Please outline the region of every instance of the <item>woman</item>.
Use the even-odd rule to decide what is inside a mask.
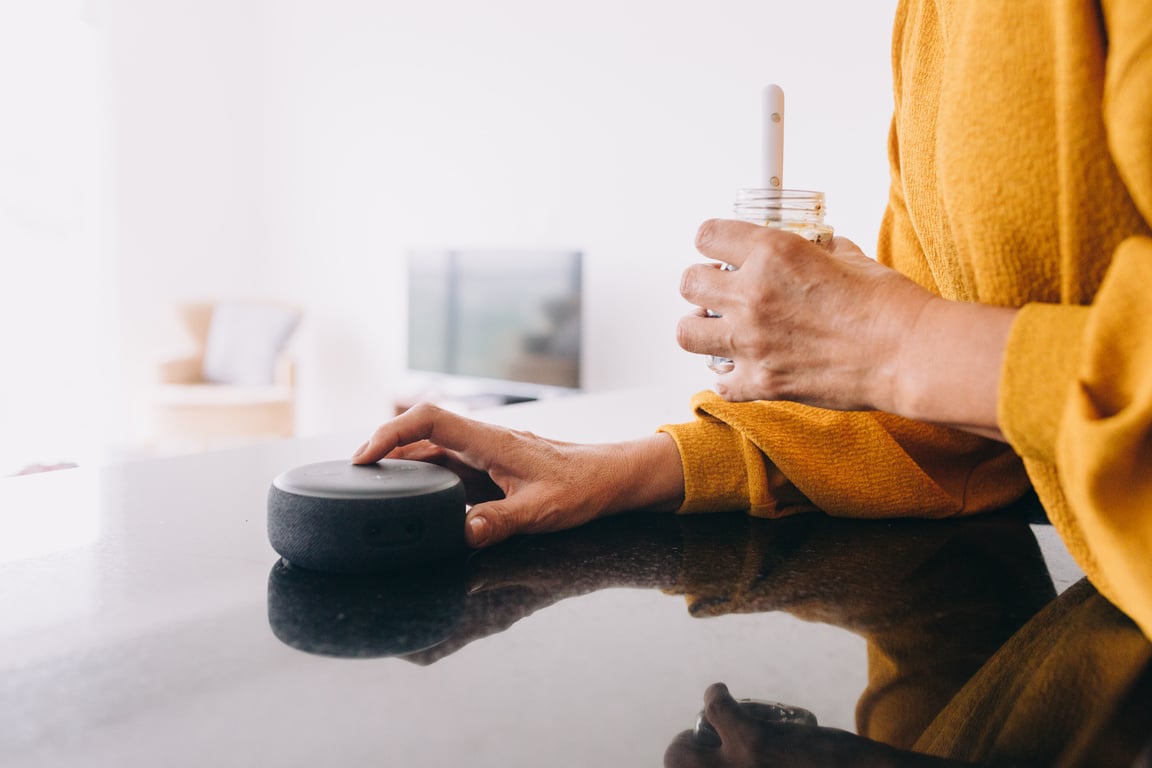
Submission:
[[[438,460],[489,484],[468,514],[469,542],[482,547],[516,533],[566,528],[606,514],[643,507],[686,512],[736,508],[771,517],[811,509],[848,516],[953,516],[1000,507],[1034,486],[1052,522],[1097,588],[1152,637],[1152,159],[1152,7],[1144,0],[970,0],[904,0],[898,8],[893,41],[895,110],[890,137],[891,188],[875,262],[839,237],[828,252],[793,235],[735,221],[706,221],[696,241],[702,255],[740,267],[726,272],[701,263],[684,272],[683,297],[723,316],[710,318],[701,310],[681,321],[677,337],[685,350],[733,358],[736,367],[693,401],[697,419],[630,443],[597,446],[562,444],[473,422],[423,405],[384,425],[353,458],[362,464],[390,455]]]

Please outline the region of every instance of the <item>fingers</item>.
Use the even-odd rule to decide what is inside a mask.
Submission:
[[[706,718],[721,733],[730,728],[743,717],[739,705],[731,695],[725,683],[714,683],[706,689],[704,697],[704,710]]]
[[[695,243],[698,252],[709,258],[729,264],[737,268],[742,267],[750,254],[755,251],[763,236],[774,231],[758,224],[733,220],[711,219],[703,223],[698,230]]]
[[[687,266],[682,274],[680,286],[681,296],[690,303],[702,308],[706,308],[716,311],[723,308],[728,291],[725,286],[732,281],[732,272],[721,269],[721,265],[712,263]]]
[[[676,328],[676,340],[680,347],[686,351],[699,354],[712,354],[724,357],[732,357],[733,345],[729,333],[731,326],[723,317],[709,317],[703,309],[692,314],[682,317]]]
[[[730,373],[717,377],[714,390],[721,398],[729,402],[744,402],[767,399],[783,399],[780,397],[773,397],[774,393],[770,388],[758,383],[748,383],[748,376],[736,375],[739,373],[735,369]]]
[[[473,506],[469,511],[465,521],[466,535],[466,540],[469,546],[476,549],[498,543],[509,537],[511,527],[508,523],[508,515],[500,513],[500,508],[493,502]]]
[[[465,521],[467,543],[474,548],[491,546],[518,534],[544,533],[570,526],[563,518],[549,517],[544,511],[548,507],[529,490],[511,498],[507,497],[474,505],[469,511]]]
[[[354,464],[368,464],[382,459],[396,448],[426,440],[442,448],[454,451],[463,452],[472,444],[481,440],[483,435],[492,430],[492,426],[471,420],[427,403],[422,403],[380,426],[366,443],[353,455],[352,460]]]
[[[664,757],[665,768],[701,768],[728,764],[726,753],[714,745],[710,745],[701,740],[694,731],[684,731],[677,735],[666,750]],[[719,734],[728,730],[733,718],[739,715],[739,706],[729,693],[727,687],[722,683],[710,685],[705,694],[704,716]]]
[[[697,235],[697,246],[702,254],[735,267],[738,271],[720,269],[718,264],[697,264],[689,266],[682,274],[680,292],[684,299],[702,309],[680,320],[677,330],[678,344],[687,351],[728,356],[732,349],[730,330],[715,322],[718,316],[735,320],[764,305],[769,298],[778,294],[774,284],[786,279],[795,271],[796,265],[811,266],[812,248],[824,255],[824,249],[793,233],[746,222],[725,220],[709,220],[702,225]],[[844,251],[859,251],[849,241],[841,239],[840,248]]]
[[[845,237],[837,235],[828,243],[827,248],[830,254],[843,258],[848,258],[856,256],[862,256],[867,257],[855,242]]]

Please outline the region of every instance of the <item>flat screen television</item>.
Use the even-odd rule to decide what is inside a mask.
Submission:
[[[578,390],[581,385],[582,316],[582,253],[568,250],[422,250],[408,253],[408,336],[407,361],[409,371],[438,381],[470,385],[473,394],[504,395],[510,400],[535,398],[549,392]]]

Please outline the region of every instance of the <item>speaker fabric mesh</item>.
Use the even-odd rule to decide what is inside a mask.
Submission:
[[[377,497],[359,487],[355,496],[332,490],[332,495],[320,495],[315,491],[278,478],[269,489],[267,523],[269,540],[274,550],[293,565],[319,571],[335,573],[369,573],[401,569],[441,559],[465,551],[464,522],[466,510],[463,483],[447,469],[422,465],[449,475],[452,482],[445,482],[443,476],[432,476],[425,485],[429,490],[413,487],[410,475],[405,478],[408,485],[401,494],[383,487]],[[355,485],[362,475],[354,467],[349,483]],[[386,472],[394,468],[385,463],[379,471]],[[293,487],[297,492],[289,492],[278,486]]]

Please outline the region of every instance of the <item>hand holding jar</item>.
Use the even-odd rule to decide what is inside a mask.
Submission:
[[[852,242],[838,237],[825,244],[803,233],[747,221],[709,220],[700,227],[695,245],[701,254],[724,264],[697,264],[685,270],[680,291],[685,299],[702,309],[680,321],[676,337],[686,351],[722,356],[732,361],[731,369],[718,377],[715,390],[727,400],[783,399],[843,410],[894,408],[894,380],[904,339],[933,295],[902,275],[871,260]]]

